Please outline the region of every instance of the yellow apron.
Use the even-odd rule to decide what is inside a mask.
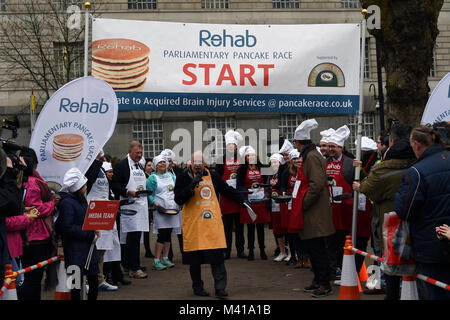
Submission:
[[[183,251],[187,252],[192,251],[227,248],[220,207],[214,188],[209,170],[205,169],[209,175],[203,177],[203,179],[195,189],[195,194],[190,200],[183,205],[182,217]]]

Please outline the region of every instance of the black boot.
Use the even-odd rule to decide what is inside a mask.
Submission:
[[[260,254],[261,260],[267,260],[268,258],[266,254],[264,249],[260,249]]]
[[[237,257],[239,258],[246,259],[247,257],[247,255],[243,252],[245,251],[240,251],[237,253]]]
[[[130,285],[132,282],[128,280],[125,279],[121,269],[120,266],[120,262],[116,261],[118,262],[113,262],[112,271],[112,284],[114,285],[118,285],[118,283],[122,284],[123,285]]]
[[[254,251],[253,249],[249,249],[249,253],[247,257],[248,261],[250,261],[254,260]]]

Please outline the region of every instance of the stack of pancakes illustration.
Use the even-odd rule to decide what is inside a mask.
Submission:
[[[149,71],[149,60],[150,48],[144,44],[135,40],[116,38],[110,39],[103,39],[92,42],[92,75],[105,81],[116,91],[138,91],[142,89],[147,79],[147,75]]]
[[[82,136],[75,134],[61,134],[55,136],[53,140],[53,155],[52,153],[53,158],[59,161],[66,162],[70,162],[74,161],[79,158],[83,150],[84,139]]]

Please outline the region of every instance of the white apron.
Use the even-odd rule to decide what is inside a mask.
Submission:
[[[120,215],[120,221],[121,233],[136,232],[140,231],[143,232],[149,232],[148,203],[146,194],[138,197],[130,197],[129,199],[136,201],[133,204],[121,206],[122,209],[129,209],[138,211],[135,215],[127,216],[129,215]],[[135,164],[128,155],[127,157],[130,170],[130,177],[126,189],[133,191],[146,190],[146,179],[144,171],[140,167],[136,168]],[[120,196],[120,200],[128,199],[129,198]],[[121,234],[121,243],[123,240]]]
[[[174,181],[172,177],[169,173],[164,174],[153,174],[156,178],[157,182],[157,188],[153,194],[155,202],[167,209],[172,209],[181,210],[180,206],[174,201]],[[156,209],[153,212],[153,233],[158,234],[158,229],[171,228],[181,228],[180,212],[178,215],[167,215],[159,213]]]
[[[109,183],[106,177],[105,173],[101,167],[98,176],[95,182],[94,182],[88,195],[86,196],[88,203],[92,200],[109,200]],[[113,250],[113,230],[100,230],[100,236],[96,242],[96,248],[99,250]],[[116,228],[115,224],[113,228]]]
[[[119,240],[118,232],[117,228],[116,223],[114,223],[114,227],[112,231],[112,241],[113,239],[112,245],[112,249],[105,252],[103,260],[104,262],[121,261],[121,248]],[[100,240],[99,238],[97,241]]]

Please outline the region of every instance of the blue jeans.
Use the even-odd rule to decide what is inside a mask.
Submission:
[[[21,266],[21,262],[19,258],[13,258],[11,262],[12,264],[12,269],[13,271],[17,271],[21,269],[22,265]],[[21,286],[24,280],[24,274],[21,274],[16,277],[16,286]]]

